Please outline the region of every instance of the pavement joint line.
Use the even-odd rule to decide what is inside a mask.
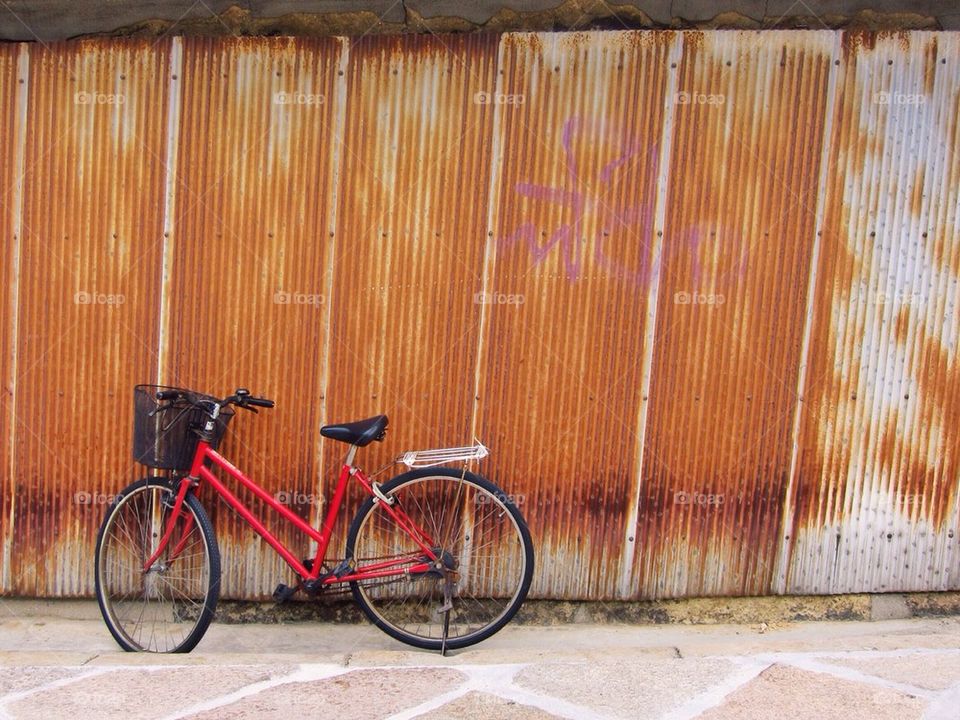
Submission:
[[[879,686],[911,695],[928,703],[923,716],[924,720],[953,720],[960,698],[960,683],[939,691],[923,689],[887,680],[851,669],[824,664],[828,659],[879,659],[895,657],[921,657],[931,655],[960,655],[960,648],[908,648],[893,650],[863,650],[832,652],[777,652],[738,656],[723,655],[703,656],[699,659],[723,659],[741,667],[724,679],[663,716],[663,720],[691,720],[709,709],[722,705],[728,696],[776,663],[803,670],[830,675],[861,685]],[[540,692],[517,686],[514,681],[518,673],[535,663],[501,663],[495,664],[438,665],[434,664],[403,665],[403,669],[418,670],[454,669],[465,674],[468,679],[453,690],[390,716],[390,720],[411,720],[474,691],[492,695],[561,716],[578,720],[609,720],[607,716],[592,709]],[[294,671],[244,686],[224,695],[177,710],[164,720],[176,720],[196,713],[219,708],[274,687],[295,682],[309,682],[348,674],[361,670],[394,671],[398,666],[382,664],[349,668],[331,663],[299,663]],[[69,685],[112,672],[131,670],[154,672],[164,670],[193,668],[197,665],[180,663],[157,665],[114,664],[92,667],[74,676],[50,681],[39,686],[0,697],[0,720],[9,718],[8,705],[30,696]],[[53,665],[48,667],[65,670],[77,670],[78,665]],[[247,663],[231,663],[225,667],[248,667]]]
[[[66,678],[59,678],[26,690],[10,693],[0,697],[0,718],[6,719],[10,717],[6,709],[11,704],[38,693],[67,686],[74,683],[111,672],[114,668],[106,667],[95,667]],[[51,666],[57,669],[75,669],[75,666]]]
[[[742,658],[738,658],[733,662],[740,667],[723,680],[695,696],[680,706],[662,716],[662,720],[691,720],[698,717],[708,710],[722,705],[729,696],[753,680],[769,668],[772,664],[764,661],[746,660]]]
[[[829,675],[845,680],[867,685],[872,685],[894,690],[918,698],[930,699],[937,696],[939,692],[889,680],[850,668],[819,662],[817,658],[803,657],[790,657],[792,653],[784,653],[774,662],[810,672]]]
[[[455,667],[467,676],[467,680],[454,689],[387,717],[387,720],[410,720],[440,707],[472,691],[488,692],[488,686],[493,682],[501,682],[512,683],[513,679],[520,670],[527,666],[526,664],[511,664],[507,665],[483,666],[472,665]],[[484,673],[482,669],[487,670],[490,666],[494,670]]]
[[[612,716],[605,715],[597,712],[592,708],[582,705],[570,702],[554,696],[526,689],[512,683],[504,688],[487,688],[486,692],[522,705],[535,707],[551,714],[572,720],[613,720]]]
[[[929,703],[922,716],[922,720],[955,720],[957,713],[957,707],[960,706],[960,682],[943,691]]]
[[[352,669],[346,668],[340,665],[319,664],[300,664],[294,671],[262,681],[246,685],[238,689],[217,697],[188,706],[166,716],[161,720],[176,720],[200,713],[221,708],[248,697],[279,686],[299,682],[307,682],[334,677],[352,672]]]
[[[909,657],[913,655],[960,655],[960,648],[899,648],[895,650],[800,650],[793,652],[776,652],[758,653],[756,657],[778,657],[782,655],[793,657],[826,658],[841,660],[858,660],[862,658],[888,658]],[[731,657],[718,655],[715,657]]]

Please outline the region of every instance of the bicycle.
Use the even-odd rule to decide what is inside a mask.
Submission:
[[[462,648],[484,640],[503,628],[517,612],[529,591],[534,565],[533,545],[525,521],[510,497],[488,480],[467,470],[467,463],[489,454],[483,445],[406,452],[393,461],[407,465],[410,470],[379,484],[353,463],[358,449],[385,438],[388,422],[385,414],[350,423],[322,426],[321,436],[350,445],[321,528],[317,529],[254,482],[217,451],[235,407],[253,411],[274,406],[274,401],[254,396],[243,387],[223,400],[187,389],[141,384],[134,388],[134,460],[151,468],[168,471],[165,475],[150,475],[129,485],[110,503],[98,534],[95,559],[95,587],[100,610],[113,637],[124,650],[172,653],[192,651],[208,628],[219,600],[221,573],[219,546],[211,523],[198,497],[202,486],[209,486],[281,556],[298,577],[293,587],[280,583],[273,596],[283,603],[301,591],[311,598],[345,584],[369,620],[393,638],[419,648],[441,651]],[[215,468],[232,477],[318,546],[314,557],[301,559],[275,536],[213,472]],[[344,558],[336,562],[324,560],[350,478],[360,483],[366,496],[348,528]],[[442,466],[462,461],[462,470]]]

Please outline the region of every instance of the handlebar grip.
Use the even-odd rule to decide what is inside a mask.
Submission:
[[[170,400],[174,400],[180,397],[180,392],[176,390],[164,390],[156,392],[156,399],[162,401]]]
[[[272,400],[264,398],[250,397],[245,398],[245,404],[250,405],[267,408],[272,408],[275,406],[275,402]]]

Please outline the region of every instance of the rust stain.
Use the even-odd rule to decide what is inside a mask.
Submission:
[[[590,34],[575,48],[562,36],[543,36],[538,48],[506,43],[500,50],[504,94],[525,96],[526,103],[502,109],[496,131],[504,159],[493,204],[496,253],[489,291],[524,298],[523,304],[490,306],[477,426],[495,449],[491,464],[494,475],[527,497],[524,509],[543,557],[552,558],[553,571],[535,577],[534,593],[540,596],[584,596],[599,586],[598,597],[613,597],[620,563],[637,443],[635,426],[640,404],[640,364],[647,311],[645,299],[653,276],[654,218],[657,176],[671,38],[628,33],[629,42],[611,47],[604,35]]]
[[[542,52],[543,46],[543,34],[535,33],[507,33],[501,36],[500,43],[504,49],[516,52],[526,50],[532,53],[538,53]]]
[[[845,61],[854,63],[858,55],[865,51],[870,51],[874,49],[877,41],[878,33],[869,31],[843,31],[841,34],[841,46],[844,56]]]
[[[664,257],[646,453],[644,483],[654,504],[643,514],[638,573],[641,591],[646,596],[764,593],[771,582],[791,448],[790,440],[811,248],[816,229],[807,207],[815,206],[825,109],[823,101],[831,44],[829,35],[812,36],[808,42],[791,42],[784,60],[783,42],[774,34],[746,43],[731,35],[709,35],[693,53],[685,48],[677,91],[688,101],[675,109],[672,178],[697,177],[697,182],[671,182],[664,231]],[[775,286],[762,278],[778,276]],[[672,554],[671,562],[656,561]]]
[[[795,549],[788,591],[848,592],[852,588],[876,590],[929,588],[930,578],[925,569],[955,520],[956,487],[949,479],[957,474],[956,404],[958,372],[954,355],[935,328],[956,324],[950,306],[960,268],[954,251],[958,229],[937,218],[937,205],[955,203],[956,189],[950,188],[944,198],[936,188],[947,188],[935,159],[953,142],[950,117],[944,111],[957,101],[957,84],[950,80],[916,103],[910,94],[890,94],[886,103],[875,98],[895,88],[922,87],[929,73],[930,42],[911,43],[909,35],[878,35],[869,46],[853,47],[837,109],[830,156],[837,158],[838,171],[829,178],[818,289],[803,434],[797,508],[792,535],[804,534]],[[815,528],[832,528],[837,537],[833,546]],[[909,159],[904,168],[890,169],[890,156]],[[866,569],[856,561],[866,555],[876,559]]]
[[[926,164],[920,163],[916,168],[912,184],[911,203],[911,210],[914,216],[920,216],[923,208],[924,192],[925,187],[924,180],[926,169]]]
[[[933,94],[938,66],[937,64],[940,59],[938,40],[934,34],[925,44],[924,70],[923,77],[924,87],[923,91],[925,96],[929,97]]]
[[[953,589],[956,560],[942,559],[956,529],[960,371],[954,345],[960,248],[956,217],[960,164],[941,162],[960,143],[957,39],[949,34],[588,32],[583,33],[294,39],[258,38],[31,45],[24,139],[0,147],[0,180],[13,187],[16,151],[28,167],[21,209],[0,203],[0,220],[12,235],[16,211],[24,213],[19,292],[0,296],[0,343],[19,352],[16,379],[7,353],[0,360],[5,387],[0,439],[17,427],[14,458],[0,446],[0,592],[47,596],[90,595],[93,541],[104,504],[79,504],[78,492],[105,498],[131,480],[129,386],[154,379],[224,394],[241,384],[279,401],[275,411],[236,419],[223,450],[265,486],[316,522],[344,447],[318,438],[320,424],[388,412],[391,434],[359,457],[371,471],[407,448],[470,442],[473,428],[494,453],[479,469],[514,495],[531,525],[541,562],[533,596],[565,598],[654,597],[769,593],[780,539],[786,536],[787,593]],[[290,572],[224,508],[208,501],[224,551],[226,597],[264,598]],[[19,138],[15,45],[0,48],[1,136]],[[0,272],[11,287],[14,243],[0,251]],[[624,546],[637,493],[636,553]],[[794,417],[799,417],[796,474],[791,478]],[[801,363],[807,364],[801,405],[796,393]],[[649,395],[640,375],[652,356]]]
[[[345,82],[349,113],[341,178],[331,304],[330,379],[325,422],[348,421],[383,412],[391,418],[387,442],[364,449],[359,458],[365,468],[375,470],[405,449],[469,444],[473,409],[482,285],[491,158],[489,144],[497,101],[495,67],[498,40],[488,36],[399,36],[352,43]],[[347,448],[328,441],[324,447],[325,468],[337,469]],[[359,498],[352,494],[339,522],[345,527]],[[484,434],[481,438],[499,452],[497,440]],[[333,478],[328,471],[324,486],[328,492]],[[500,478],[515,493],[512,478]]]
[[[31,45],[28,95],[18,329],[18,370],[15,415],[24,423],[18,428],[15,463],[18,484],[17,529],[13,545],[13,591],[28,595],[85,596],[92,592],[92,544],[105,507],[104,498],[134,479],[130,458],[129,387],[156,372],[157,322],[161,237],[166,104],[165,79],[169,42],[98,41],[75,43]]]
[[[901,345],[905,345],[909,338],[911,319],[911,315],[908,307],[903,307],[896,313],[895,328],[894,333],[897,343]]]
[[[331,263],[332,227],[329,198],[333,195],[333,157],[338,145],[336,85],[342,41],[334,38],[221,40],[186,39],[183,50],[181,121],[178,125],[177,186],[172,252],[169,344],[164,350],[165,384],[193,387],[222,397],[240,386],[277,401],[276,407],[255,417],[242,412],[234,420],[221,450],[267,490],[306,516],[323,506],[318,455],[322,394],[322,371],[326,358],[327,279]],[[226,505],[206,499],[217,531],[224,559],[223,593],[227,597],[268,597],[278,581],[290,581],[290,571],[265,543],[251,542],[252,532]],[[307,557],[308,545],[287,523],[280,524],[260,500],[240,493],[289,547]]]
[[[0,591],[7,590],[11,581],[10,553],[18,527],[12,519],[17,495],[17,476],[11,471],[9,439],[16,425],[13,404],[13,394],[16,383],[12,370],[11,349],[15,343],[13,310],[15,299],[10,291],[17,273],[15,251],[18,231],[14,206],[15,186],[18,179],[16,137],[19,84],[17,74],[20,46],[12,44],[0,45],[0,136],[9,140],[0,147],[0,223],[6,240],[0,250],[0,277],[4,291],[0,296],[0,346],[3,350],[0,360],[0,375],[3,379],[3,386],[0,390],[0,493]]]

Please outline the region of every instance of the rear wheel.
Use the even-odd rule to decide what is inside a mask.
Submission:
[[[167,548],[145,573],[144,564],[154,552],[167,527],[176,496],[166,481],[160,478],[148,478],[134,483],[123,490],[109,507],[98,536],[95,563],[96,592],[102,615],[114,638],[125,650],[169,653],[190,651],[198,643],[212,620],[220,589],[220,555],[211,524],[198,499],[187,493]]]
[[[347,558],[353,558],[357,572],[373,564],[397,563],[393,566],[409,570],[402,575],[351,582],[354,598],[373,623],[393,637],[416,647],[431,649],[456,649],[477,643],[496,633],[513,617],[527,596],[533,572],[534,556],[529,531],[513,500],[491,482],[475,474],[448,468],[424,468],[405,473],[380,486],[381,492],[394,500],[393,508],[400,508],[411,521],[431,538],[433,554],[439,559],[427,572],[422,569],[430,558],[384,508],[383,502],[369,498],[361,507],[351,525],[347,542]]]

